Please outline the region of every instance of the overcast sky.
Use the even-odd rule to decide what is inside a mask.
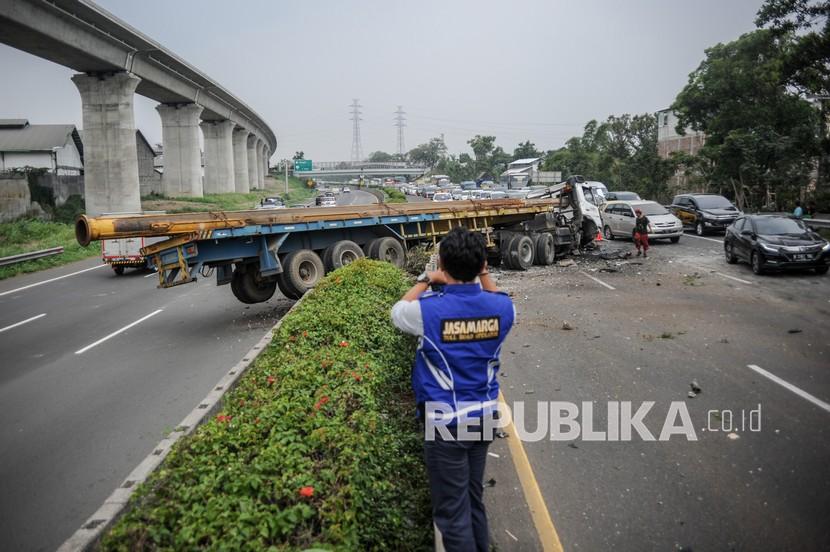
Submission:
[[[349,104],[357,97],[363,106],[362,148],[365,155],[374,150],[397,151],[394,111],[399,104],[407,113],[406,150],[443,133],[451,153],[469,151],[466,141],[476,134],[495,134],[498,144],[511,153],[519,141],[532,140],[541,150],[559,147],[591,118],[602,119],[611,114],[652,112],[667,107],[703,58],[705,48],[750,31],[761,0],[610,0],[606,1],[500,0],[320,1],[224,0],[100,0],[103,7],[156,40],[216,80],[258,112],[275,131],[279,143],[274,161],[302,149],[308,158],[321,161],[349,160],[352,140]],[[34,123],[81,123],[81,103],[67,69],[0,44],[0,118],[23,117]],[[136,124],[152,142],[161,142],[161,125],[152,100],[136,97]]]

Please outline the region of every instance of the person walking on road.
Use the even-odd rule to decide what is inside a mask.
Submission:
[[[420,337],[412,374],[412,382],[419,415],[425,422],[424,454],[431,494],[433,518],[447,552],[469,551],[489,552],[488,527],[483,499],[483,480],[488,447],[493,438],[493,424],[486,423],[497,418],[499,387],[497,376],[501,345],[515,320],[515,310],[510,298],[497,289],[487,270],[485,241],[482,235],[460,227],[454,229],[440,241],[437,271],[421,274],[416,283],[393,307],[391,317],[395,326],[402,331]],[[440,292],[428,291],[432,284],[444,286]]]
[[[640,209],[636,209],[635,212],[636,216],[633,234],[633,238],[637,251],[637,256],[644,255],[642,256],[647,257],[647,252],[649,248],[648,234],[652,232],[652,228],[649,219],[644,215]]]

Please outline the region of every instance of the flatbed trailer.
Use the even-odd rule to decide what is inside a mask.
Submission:
[[[532,264],[548,264],[583,243],[581,210],[570,189],[558,191],[555,198],[460,201],[440,203],[381,204],[325,208],[306,208],[129,216],[79,217],[76,222],[76,237],[83,246],[95,240],[135,237],[167,237],[163,241],[146,246],[141,251],[158,270],[159,287],[167,288],[195,281],[199,275],[207,278],[215,271],[217,285],[230,284],[233,293],[241,302],[254,303],[268,300],[278,287],[287,298],[299,298],[328,272],[364,256],[387,261],[403,267],[407,249],[418,244],[435,243],[453,228],[460,226],[483,233],[488,245],[488,257],[491,264],[503,263],[509,268],[526,269]]]

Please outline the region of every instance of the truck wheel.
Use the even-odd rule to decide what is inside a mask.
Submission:
[[[280,287],[284,292],[286,296],[292,299],[298,299],[317,284],[323,277],[325,271],[323,263],[319,256],[313,251],[305,249],[295,251],[288,254],[283,261],[283,272],[277,277],[282,279]]]
[[[124,266],[118,265],[112,267],[115,274],[120,276],[124,274],[125,268]]]
[[[397,239],[390,237],[378,239],[371,249],[370,257],[379,260],[388,262],[399,268],[403,267],[405,263],[405,252],[402,245]]]
[[[513,260],[510,253],[513,241],[517,240],[521,236],[518,234],[510,234],[501,241],[500,245],[501,257],[504,267],[508,269],[513,269],[517,268],[513,264]]]
[[[555,257],[555,247],[553,237],[550,233],[540,233],[535,237],[534,244],[534,263],[543,266],[553,264]]]
[[[363,251],[355,242],[348,240],[342,240],[337,242],[325,250],[322,258],[326,273],[337,269],[349,264],[354,261],[365,256]]]
[[[272,278],[268,279],[261,278],[256,270],[235,270],[231,280],[231,290],[235,297],[243,303],[250,304],[265,302],[274,295],[277,285],[276,280]]]
[[[523,235],[517,235],[510,243],[509,257],[510,257],[512,266],[516,269],[521,270],[528,270],[533,264],[534,254],[533,241],[529,236]]]

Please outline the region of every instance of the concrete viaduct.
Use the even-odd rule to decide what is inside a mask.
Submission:
[[[136,93],[159,102],[157,110],[161,118],[164,155],[163,191],[167,196],[201,196],[206,193],[246,192],[252,188],[262,188],[270,157],[277,145],[275,134],[258,114],[214,81],[159,44],[93,3],[85,0],[0,0],[0,42],[78,71],[72,78],[81,95],[83,115],[86,212],[94,216],[106,212],[136,212],[141,211],[133,102]],[[204,183],[202,177],[199,132],[200,127],[204,138]]]

